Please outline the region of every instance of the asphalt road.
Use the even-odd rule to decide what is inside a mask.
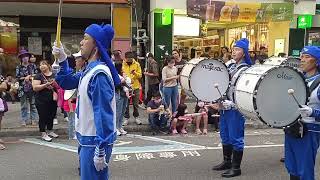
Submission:
[[[221,172],[212,171],[211,167],[222,160],[221,144],[217,133],[211,133],[207,136],[199,136],[195,135],[181,136],[152,136],[130,135],[118,138],[118,142],[115,146],[110,166],[111,172],[111,179],[116,180],[204,180],[221,179]],[[78,170],[77,143],[63,138],[57,139],[51,143],[46,143],[34,137],[21,139],[11,138],[3,139],[8,142],[6,145],[8,150],[0,151],[0,180],[72,180],[79,179]],[[284,164],[279,161],[283,154],[283,134],[281,130],[267,129],[261,130],[250,130],[246,131],[246,147],[242,164],[242,176],[231,179],[240,180],[274,180],[289,179]],[[316,164],[317,179],[319,179],[319,158]]]

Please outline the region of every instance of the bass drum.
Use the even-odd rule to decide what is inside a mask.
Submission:
[[[290,57],[286,58],[278,57],[271,57],[267,59],[266,59],[264,63],[264,65],[269,65],[280,66],[280,65],[293,67],[299,69],[300,67],[300,62],[301,62],[300,58]]]
[[[186,63],[182,70],[180,74],[180,81],[181,87],[185,90],[186,94],[199,100],[206,102],[213,102],[221,98],[221,96],[217,88],[215,88],[215,84],[217,84],[221,94],[225,94],[228,89],[229,85],[230,77],[228,70],[226,66],[222,61],[214,59],[201,58],[191,59],[188,63]]]
[[[240,112],[249,119],[260,120],[271,127],[278,128],[283,128],[289,126],[298,120],[300,117],[298,110],[299,107],[292,96],[288,94],[288,89],[293,89],[295,97],[296,97],[299,104],[306,104],[307,102],[309,91],[307,84],[302,73],[295,68],[282,66],[260,65],[254,65],[245,71],[239,79],[235,88],[235,102]]]

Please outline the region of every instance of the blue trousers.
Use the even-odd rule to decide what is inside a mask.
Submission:
[[[80,179],[83,180],[107,180],[109,179],[108,170],[109,172],[108,167],[101,171],[96,171],[93,160],[95,151],[95,148],[93,147],[86,147],[82,146],[77,150],[79,151],[80,161],[80,169],[81,175]],[[107,146],[109,147],[105,147],[106,151],[106,160],[108,164],[111,156],[112,150],[112,146]]]
[[[68,135],[69,139],[73,139],[75,135],[75,112],[69,112],[68,113],[67,112],[69,121],[68,128]]]
[[[24,95],[20,98],[21,108],[21,121],[25,123],[28,123],[29,121],[29,114],[30,116],[30,120],[31,120],[35,121],[38,117],[37,114],[37,110],[35,104],[35,98],[33,93],[31,92],[27,92],[29,93],[24,93]],[[29,107],[30,105],[30,109]]]
[[[122,128],[123,118],[126,111],[126,108],[128,104],[128,98],[126,96],[122,96],[117,93],[115,94],[116,98],[116,128],[118,129]]]
[[[169,107],[172,102],[172,113],[176,112],[177,108],[178,98],[179,94],[178,93],[178,86],[176,85],[177,86],[169,87],[163,87],[163,92],[165,100],[166,103],[168,107]]]
[[[288,173],[295,176],[299,176],[301,180],[315,180],[314,169],[317,151],[318,150],[320,137],[320,133],[308,131],[303,138],[297,138],[293,137],[288,134],[285,134],[285,163]],[[314,126],[319,126],[320,128],[319,124]]]
[[[241,113],[237,110],[231,109],[233,110],[224,110],[220,111],[220,135],[222,142],[223,145],[231,145],[233,146],[233,150],[239,151],[243,151],[244,147],[244,135],[245,119]]]

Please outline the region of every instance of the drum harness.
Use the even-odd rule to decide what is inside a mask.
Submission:
[[[285,132],[292,135],[293,136],[297,138],[302,138],[305,134],[307,131],[306,124],[304,123],[299,119],[297,122],[290,126],[285,128],[284,129]],[[309,89],[309,94],[310,94],[319,86],[320,82],[320,77],[317,77],[312,83]]]
[[[231,81],[229,86],[235,86],[235,85],[240,77],[242,72],[246,70],[249,66],[250,65],[245,64],[240,64],[237,68],[237,64],[236,63],[232,63],[227,66],[227,67],[230,73],[232,78],[231,78],[230,82]],[[228,92],[226,92],[226,95],[218,100],[219,104],[220,103],[226,99],[228,99]],[[236,75],[238,72],[238,75],[234,81],[232,79],[234,75]],[[232,91],[232,99],[229,100],[233,100],[235,99],[234,94]],[[232,85],[232,80],[235,83]],[[224,114],[224,110],[222,110],[223,115]],[[230,88],[229,89],[230,91]]]

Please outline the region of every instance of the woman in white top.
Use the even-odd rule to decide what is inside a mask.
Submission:
[[[178,91],[178,86],[177,81],[179,77],[179,75],[177,75],[178,70],[175,66],[175,59],[172,57],[168,57],[167,59],[166,57],[167,64],[162,70],[163,91],[163,92],[166,104],[167,104],[169,108],[170,104],[171,103],[172,103],[171,108],[172,106],[172,112],[175,112],[177,107]]]

